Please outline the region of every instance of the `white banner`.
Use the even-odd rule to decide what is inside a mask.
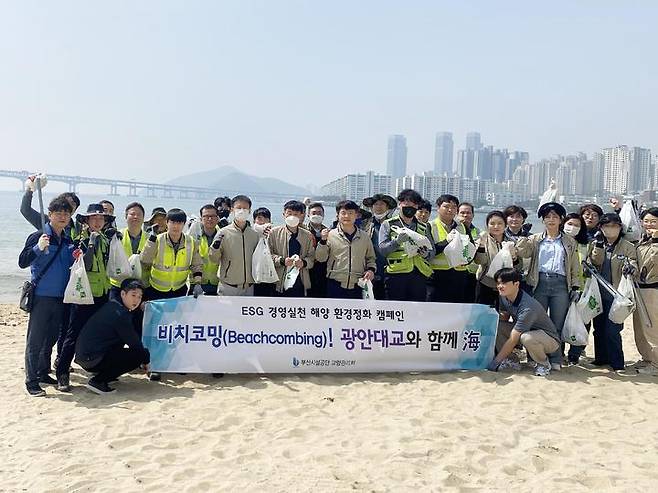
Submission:
[[[338,299],[202,296],[197,299],[190,296],[173,299],[147,302],[145,312],[143,330],[144,345],[151,351],[151,370],[159,372],[246,373],[398,372],[403,371],[471,370],[484,369],[493,357],[498,319],[497,311],[484,305],[413,302],[347,300]]]

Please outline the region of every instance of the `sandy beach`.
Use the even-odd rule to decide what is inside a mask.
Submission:
[[[527,369],[520,373],[473,373],[353,375],[338,376],[244,375],[217,379],[204,375],[167,375],[161,383],[149,382],[142,373],[123,376],[112,395],[98,396],[81,387],[86,379],[81,369],[72,374],[73,394],[63,394],[48,386],[46,398],[29,398],[24,391],[23,355],[27,317],[13,305],[1,305],[1,368],[9,394],[0,403],[3,425],[0,429],[0,491],[173,491],[182,492],[217,491],[654,491],[658,486],[658,377],[620,375],[585,364],[554,373],[547,379],[533,376]],[[638,360],[630,325],[624,331],[624,347],[627,364]]]

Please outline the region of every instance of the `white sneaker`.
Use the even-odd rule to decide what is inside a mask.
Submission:
[[[638,368],[637,373],[645,375],[656,376],[658,376],[658,368],[652,365],[646,365],[646,366]]]
[[[562,367],[560,363],[554,362],[556,363],[551,363],[550,368],[551,370],[556,371],[561,371]]]
[[[540,376],[544,377],[549,376],[551,370],[551,366],[546,366],[539,364],[538,363],[533,374],[536,376]]]

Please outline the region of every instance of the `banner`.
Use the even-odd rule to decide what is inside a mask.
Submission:
[[[392,372],[484,369],[493,357],[498,319],[497,311],[484,305],[413,302],[348,300],[339,299],[202,296],[197,299],[189,296],[169,300],[151,301],[146,304],[143,328],[143,343],[151,352],[151,369],[158,372],[215,373],[314,373],[337,372]]]

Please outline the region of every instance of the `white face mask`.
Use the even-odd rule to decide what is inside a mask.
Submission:
[[[311,215],[309,219],[310,219],[310,222],[316,225],[317,225],[321,224],[324,218],[323,216],[318,214],[319,215]]]
[[[376,219],[380,220],[386,217],[388,213],[388,211],[387,211],[383,213],[375,213],[373,214]]]
[[[265,224],[255,224],[253,225],[253,229],[258,233],[262,235],[265,229],[269,226],[271,226],[270,222]]]
[[[250,210],[248,209],[236,208],[233,212],[234,219],[237,221],[246,221],[249,219],[250,215]]]
[[[566,224],[563,229],[565,234],[569,235],[569,236],[573,237],[577,236],[581,228],[570,224]]]
[[[300,221],[299,217],[291,215],[284,218],[287,226],[294,228],[298,226]]]

